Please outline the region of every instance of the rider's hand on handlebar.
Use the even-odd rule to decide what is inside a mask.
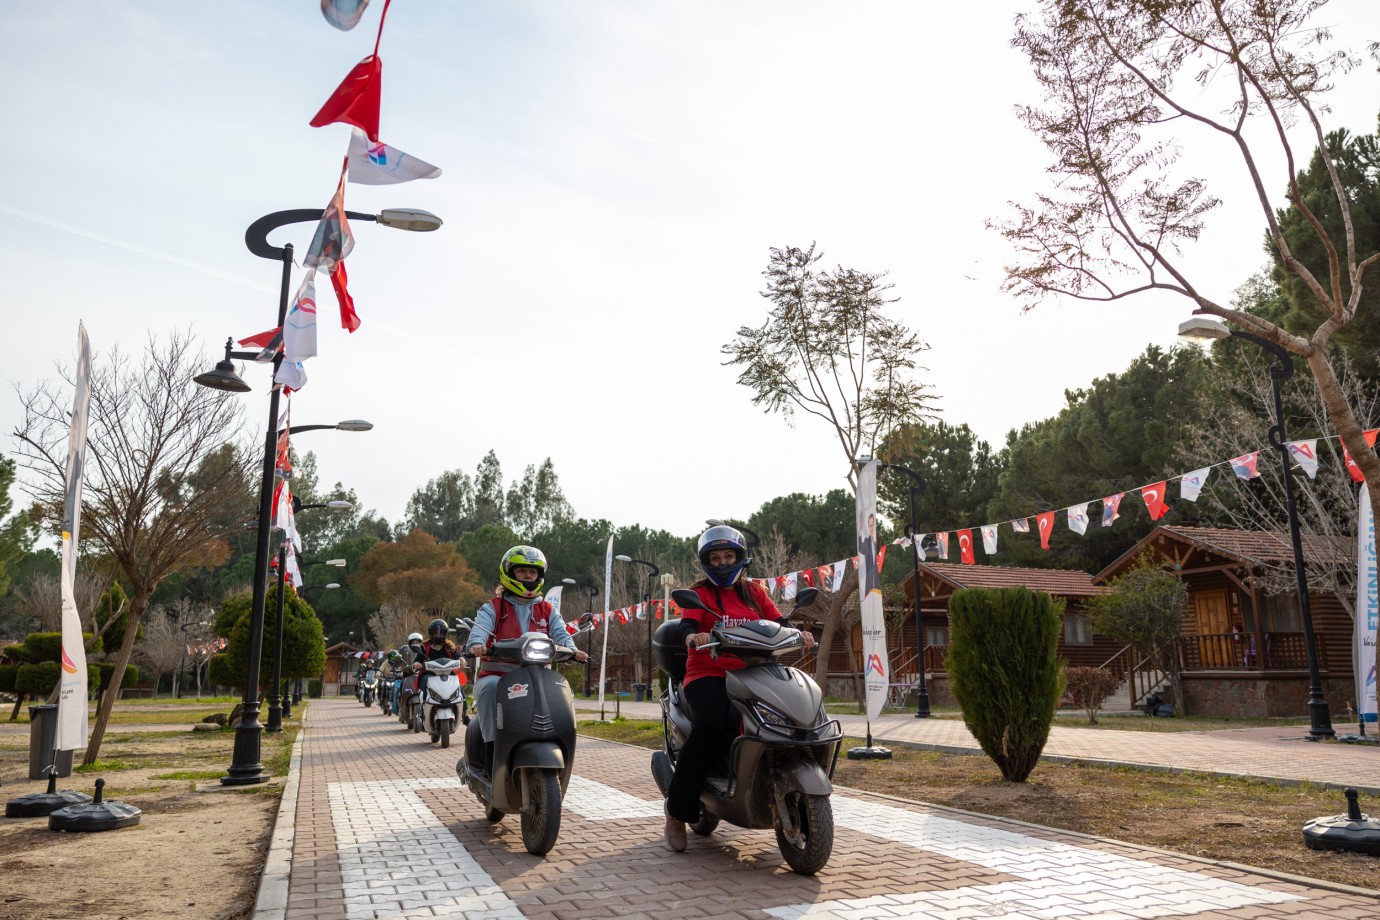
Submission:
[[[581,663],[589,661],[589,655],[585,651],[577,649],[573,657],[576,662],[581,662]]]
[[[485,648],[482,644],[473,644],[467,648],[467,652],[474,657],[480,657],[484,654]]]
[[[687,648],[694,649],[711,641],[711,635],[707,631],[693,634],[687,638]]]
[[[804,648],[808,650],[816,646],[816,641],[812,633],[807,630],[801,630]]]

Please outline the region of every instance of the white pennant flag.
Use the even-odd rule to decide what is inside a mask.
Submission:
[[[1182,498],[1191,501],[1197,501],[1200,492],[1211,470],[1210,466],[1183,475],[1180,480],[1180,494]]]
[[[441,169],[386,144],[371,142],[361,130],[353,128],[347,156],[348,162],[348,181],[358,184],[373,185],[390,185],[414,180],[435,178],[441,174]]]
[[[785,601],[789,601],[795,598],[797,591],[797,585],[798,573],[792,572],[784,576],[784,585],[781,598]]]
[[[317,355],[317,312],[314,282],[315,270],[308,270],[299,288],[287,316],[283,330],[284,362],[300,362]]]
[[[845,559],[833,564],[833,572],[831,590],[834,593],[839,592],[847,570],[847,560]]]
[[[1310,479],[1316,478],[1318,467],[1318,460],[1316,452],[1317,439],[1288,442],[1289,453]]]
[[[939,548],[939,558],[947,561],[948,555],[949,536],[948,532],[934,534]]]
[[[1079,506],[1072,506],[1066,509],[1069,529],[1080,535],[1085,535],[1088,524],[1087,503]]]
[[[303,363],[284,360],[280,365],[274,375],[274,382],[281,385],[294,392],[300,391],[305,386],[307,379]]]
[[[997,525],[993,524],[991,525],[983,525],[980,529],[985,553],[991,555],[997,552],[998,542],[998,538]]]
[[[1029,533],[1030,531],[1029,518],[1014,519],[1010,522],[1014,532],[1021,533]]]

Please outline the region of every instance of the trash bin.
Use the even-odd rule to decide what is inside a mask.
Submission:
[[[54,758],[53,748],[56,742],[58,719],[58,704],[40,704],[29,706],[30,724],[30,736],[29,779],[46,779],[49,765],[56,764],[58,778],[70,776],[72,772],[73,751],[59,751]]]
[[[636,683],[632,685],[633,695],[633,700],[636,702],[643,702],[646,697],[646,685],[641,683]]]

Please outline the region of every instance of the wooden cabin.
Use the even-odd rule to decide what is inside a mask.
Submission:
[[[358,662],[355,656],[361,649],[346,642],[340,642],[326,648],[326,661],[322,676],[322,696],[350,695],[354,693],[354,683]]]
[[[1188,712],[1199,715],[1246,716],[1307,716],[1308,674],[1301,614],[1296,590],[1281,590],[1277,576],[1273,592],[1265,583],[1266,570],[1293,572],[1293,549],[1287,534],[1204,527],[1160,526],[1092,579],[1097,585],[1107,584],[1147,554],[1176,572],[1189,588],[1190,611],[1184,619],[1179,650]],[[1334,717],[1355,704],[1351,646],[1354,621],[1337,595],[1320,587],[1316,578],[1310,585],[1309,601],[1323,689]],[[1303,539],[1305,568],[1316,572],[1355,565],[1355,551],[1348,541],[1306,534]]]
[[[954,593],[960,589],[1022,586],[1034,591],[1041,591],[1065,602],[1062,633],[1057,653],[1073,666],[1113,667],[1122,647],[1107,637],[1094,635],[1087,607],[1090,598],[1106,592],[1107,588],[1094,583],[1092,576],[1080,571],[929,562],[919,564],[921,619],[924,634],[923,655],[927,686],[932,705],[953,705],[944,668],[949,642],[948,604]],[[901,584],[907,606],[888,611],[888,643],[891,650],[891,668],[897,696],[914,700],[910,686],[917,682],[917,634],[914,611],[914,575],[908,574]]]

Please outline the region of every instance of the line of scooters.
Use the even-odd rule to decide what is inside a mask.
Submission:
[[[821,689],[805,672],[777,663],[777,657],[803,648],[802,633],[789,625],[789,615],[784,622],[759,620],[711,629],[709,648],[741,658],[745,667],[728,672],[725,689],[742,720],[741,734],[733,741],[728,764],[712,772],[701,793],[702,818],[691,828],[697,835],[710,836],[721,821],[748,829],[773,829],[783,858],[793,871],[811,876],[825,867],[831,854],[834,834],[831,779],[842,738],[841,725],[825,713]],[[575,653],[540,633],[527,633],[518,638],[491,643],[485,669],[503,671],[495,687],[495,741],[487,747],[463,695],[464,662],[456,659],[429,662],[426,700],[394,688],[401,720],[446,746],[456,713],[466,727],[463,753],[456,765],[457,775],[476,797],[487,821],[496,823],[512,812],[519,813],[524,848],[539,857],[552,849],[559,835],[562,803],[573,767],[577,737],[573,694],[564,676],[552,666],[571,659]],[[659,627],[652,643],[659,667],[668,675],[670,687],[662,693],[663,749],[652,754],[651,773],[664,798],[668,792],[677,760],[691,730],[691,714],[682,690],[687,654],[674,620]],[[707,610],[693,590],[672,592],[681,609]],[[803,587],[791,613],[812,602],[818,591]],[[594,628],[591,613],[580,617],[576,636]],[[459,621],[467,636],[470,621]]]

